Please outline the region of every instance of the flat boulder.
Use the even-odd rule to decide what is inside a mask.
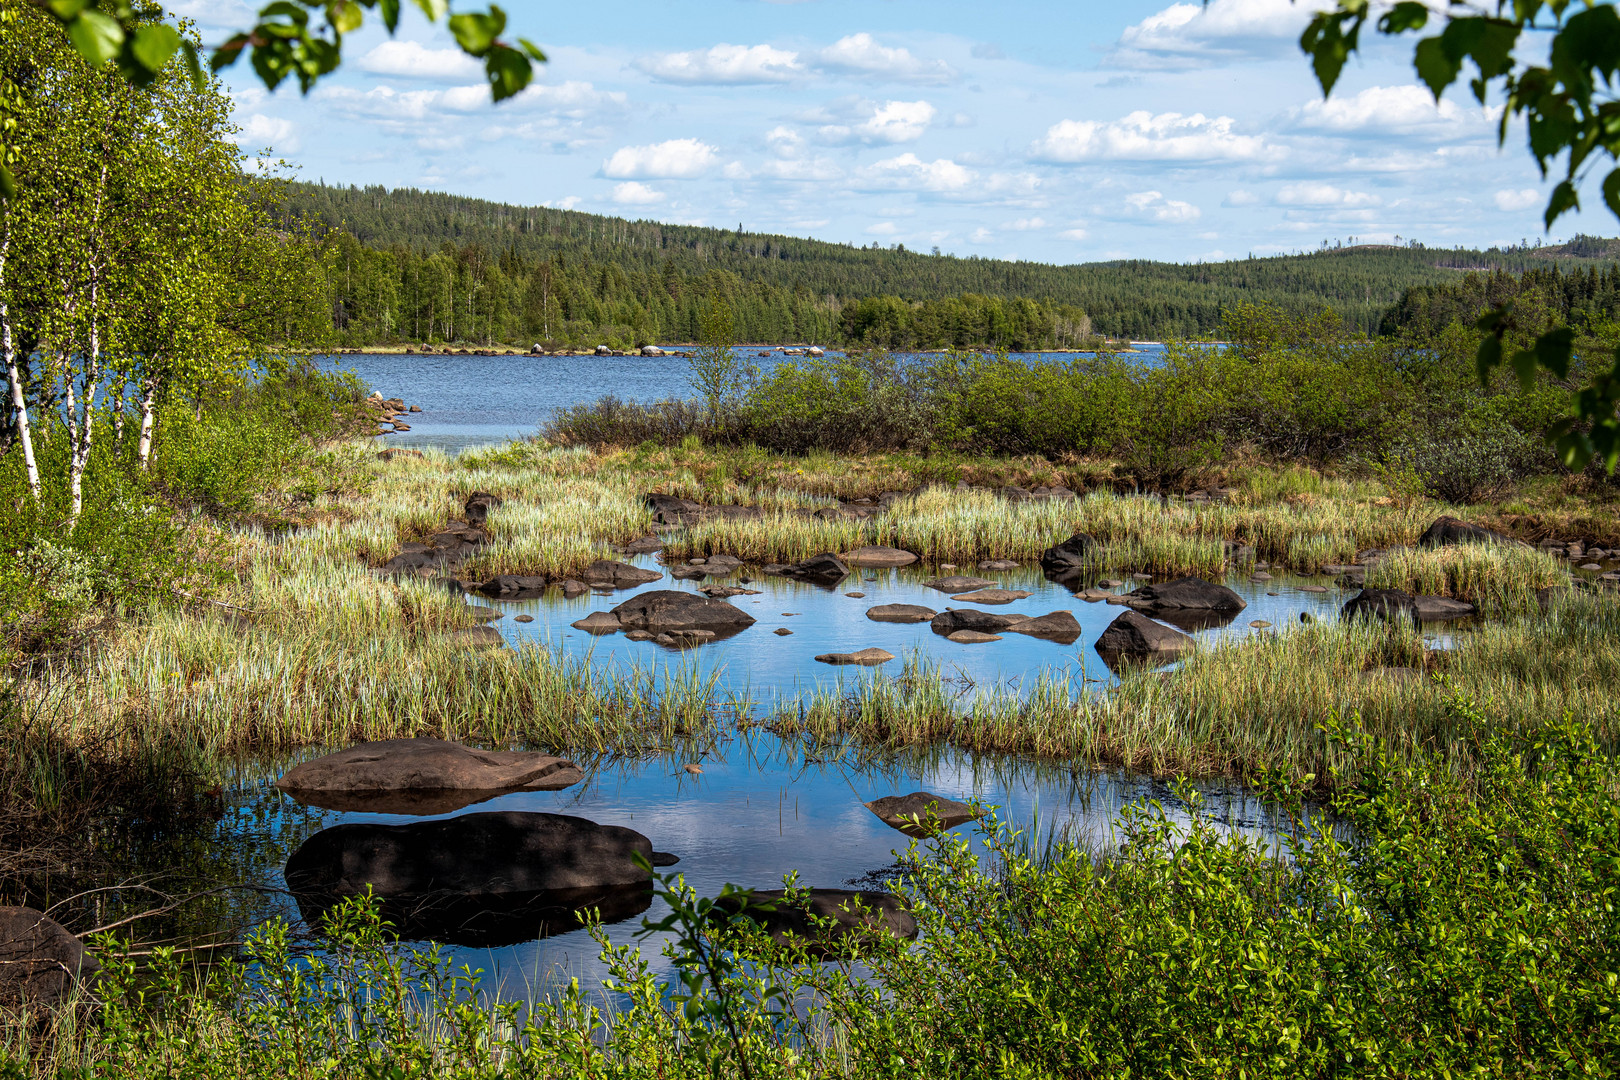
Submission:
[[[485,595],[505,599],[528,599],[540,596],[549,584],[548,579],[542,575],[498,575],[477,586],[477,591]]]
[[[782,567],[778,574],[830,588],[835,586],[848,576],[849,568],[836,554],[824,553],[799,563]]]
[[[412,814],[444,814],[509,791],[546,791],[566,789],[584,778],[583,772],[570,760],[534,752],[516,751],[486,751],[434,738],[413,738],[365,743],[302,763],[276,780],[276,786],[306,804],[339,811]]]
[[[1041,557],[1040,564],[1044,573],[1055,579],[1073,576],[1085,569],[1085,556],[1090,549],[1097,545],[1097,541],[1088,534],[1077,532],[1068,539],[1045,550]]]
[[[983,817],[983,812],[966,803],[921,791],[902,796],[888,796],[863,804],[887,825],[915,838],[924,838]]]
[[[673,590],[658,590],[635,596],[616,607],[611,613],[624,628],[663,634],[681,630],[708,630],[720,636],[736,633],[754,624],[756,619],[725,601],[692,593]]]
[[[78,938],[44,913],[29,907],[0,905],[0,1005],[52,1006],[64,1000],[79,982],[92,982],[99,969],[98,963]]]
[[[1127,598],[1131,607],[1152,614],[1170,611],[1207,612],[1217,615],[1230,616],[1242,611],[1248,605],[1239,595],[1230,589],[1195,576],[1186,576],[1162,583],[1145,585],[1132,591]]]
[[[1434,521],[1417,540],[1418,547],[1439,547],[1467,543],[1500,543],[1509,544],[1518,543],[1512,538],[1494,530],[1449,516],[1442,516]]]
[[[1413,596],[1399,590],[1364,589],[1341,607],[1341,620],[1352,621],[1359,619],[1392,622],[1410,622],[1414,627],[1420,623]]]
[[[817,662],[833,665],[857,665],[872,666],[881,664],[894,660],[894,655],[885,650],[877,648],[868,648],[851,653],[836,653],[822,654],[815,657]]]
[[[655,536],[646,536],[632,541],[622,546],[619,550],[626,554],[649,554],[657,552],[663,548],[663,541]]]
[[[703,507],[698,503],[675,496],[661,493],[650,493],[644,496],[644,503],[652,514],[655,521],[662,524],[681,524],[694,519],[702,512]]]
[[[1474,605],[1447,597],[1423,595],[1413,596],[1413,605],[1417,618],[1422,622],[1438,622],[1451,621],[1471,617],[1477,613]]]
[[[1026,620],[1026,616],[994,613],[975,609],[948,609],[934,617],[930,622],[931,628],[936,634],[947,636],[962,631],[971,631],[988,634],[998,633]]]
[[[1121,613],[1102,633],[1095,644],[1096,651],[1112,666],[1121,662],[1144,662],[1160,663],[1169,662],[1196,650],[1196,645],[1192,638],[1176,629],[1154,621],[1135,611],[1129,610]]]
[[[972,630],[959,630],[946,635],[947,640],[961,644],[989,643],[1002,640],[1000,636],[996,634]]]
[[[451,645],[469,648],[495,648],[504,647],[506,643],[500,631],[489,625],[480,625],[474,627],[450,631],[444,635],[444,640]]]
[[[978,569],[994,571],[1006,571],[1019,568],[1021,564],[1017,561],[1005,559],[988,559],[981,561],[976,565]]]
[[[933,578],[923,584],[927,587],[953,595],[980,589],[996,587],[998,583],[991,580],[961,575]]]
[[[451,818],[398,825],[348,823],[325,829],[306,840],[289,858],[283,876],[306,922],[315,926],[333,905],[371,890],[401,937],[480,946],[511,944],[580,927],[579,909],[600,908],[604,922],[621,920],[645,910],[651,901],[650,871],[637,864],[635,855],[656,866],[671,860],[654,852],[648,838],[633,830],[566,815],[509,811],[474,813]]]
[[[570,624],[573,628],[597,635],[617,633],[625,628],[616,614],[609,612],[592,612],[584,617]]]
[[[751,890],[718,897],[713,918],[744,917],[753,920],[779,944],[804,946],[812,956],[826,956],[833,947],[856,945],[860,940],[886,935],[905,941],[917,937],[918,925],[901,897],[887,892],[819,889],[796,890],[794,896],[783,890]]]
[[[877,605],[867,610],[866,617],[873,621],[895,623],[916,623],[929,621],[936,617],[936,611],[920,605],[900,604]]]
[[[581,576],[585,583],[594,588],[606,587],[616,589],[631,588],[659,580],[664,576],[661,572],[639,568],[626,563],[599,559],[587,566]]]
[[[1082,628],[1072,613],[1068,611],[1055,611],[1045,615],[1021,619],[1006,626],[1005,631],[1053,640],[1063,644],[1070,644],[1081,636]]]
[[[995,588],[987,588],[952,596],[952,600],[984,604],[1005,604],[1031,596],[1031,592],[1020,590],[1010,590]]]
[[[917,562],[918,556],[908,551],[887,546],[865,546],[843,554],[842,558],[845,563],[851,566],[870,567],[902,567]]]

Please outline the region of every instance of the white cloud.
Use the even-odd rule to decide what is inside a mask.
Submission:
[[[848,110],[861,118],[844,123],[827,124],[818,129],[817,135],[822,141],[837,144],[858,142],[867,144],[912,142],[921,137],[937,114],[936,108],[927,101],[891,101],[879,104],[870,102],[850,103]]]
[[[1040,217],[1021,218],[1010,222],[1003,223],[1005,228],[1017,231],[1027,231],[1041,229],[1047,227],[1047,222]]]
[[[419,134],[420,122],[444,119],[444,112],[467,113],[492,109],[487,86],[469,85],[436,90],[400,91],[384,84],[364,92],[348,86],[328,85],[315,91],[316,98],[342,116],[373,121],[386,128],[407,129],[414,135]],[[598,91],[588,82],[569,81],[559,85],[533,84],[500,106],[502,117],[538,109],[576,120],[600,113],[621,111],[628,104],[624,93]]]
[[[1059,235],[1064,238],[1076,241],[1082,241],[1088,238],[1089,234],[1087,230],[1083,228],[1074,228],[1062,231]]]
[[[833,181],[843,178],[842,169],[834,162],[824,156],[811,159],[778,159],[766,161],[755,172],[755,176],[786,181]]]
[[[300,144],[294,134],[296,130],[295,125],[286,119],[259,114],[254,114],[241,119],[239,132],[233,136],[233,142],[254,152],[268,147],[279,153],[296,151]]]
[[[1500,109],[1467,108],[1448,98],[1437,103],[1428,89],[1412,84],[1369,87],[1352,96],[1310,101],[1297,112],[1297,126],[1303,129],[1338,135],[1386,136],[1393,134],[1441,139],[1475,137],[1486,132],[1500,115]]]
[[[623,205],[652,205],[662,202],[665,197],[663,193],[637,181],[629,181],[615,185],[612,194],[613,202]]]
[[[1223,200],[1222,205],[1226,207],[1244,207],[1258,204],[1260,200],[1258,196],[1246,190],[1239,189],[1229,192]]]
[[[580,197],[571,195],[564,197],[546,201],[540,204],[544,207],[571,210],[578,206],[582,201]]]
[[[766,133],[765,139],[768,150],[779,159],[794,159],[802,155],[806,148],[806,141],[796,130],[786,126],[777,126]]]
[[[614,179],[643,178],[692,178],[704,174],[716,161],[716,148],[695,138],[683,138],[648,145],[623,147],[613,153],[602,167],[603,175]]]
[[[391,40],[379,44],[361,57],[357,63],[360,69],[372,74],[398,77],[457,82],[482,77],[483,69],[476,59],[457,49],[429,49],[416,42]]]
[[[681,84],[738,85],[784,82],[804,73],[805,68],[797,53],[765,45],[743,46],[722,43],[705,50],[668,53],[642,58],[635,65],[654,78],[662,81]]]
[[[1276,201],[1279,205],[1292,206],[1347,208],[1351,209],[1379,205],[1382,201],[1369,193],[1351,191],[1323,182],[1307,181],[1284,186],[1277,192]]]
[[[1233,117],[1173,113],[1153,114],[1141,109],[1113,122],[1064,120],[1052,126],[1031,150],[1035,158],[1056,163],[1081,163],[1098,160],[1165,161],[1260,161],[1275,158],[1281,150],[1267,143],[1262,136],[1237,134]]]
[[[862,170],[859,179],[865,186],[887,189],[915,190],[933,192],[962,192],[977,178],[974,172],[947,159],[937,159],[931,162],[923,162],[912,152],[907,153],[874,163]]]
[[[924,61],[903,47],[890,47],[879,44],[869,33],[861,32],[843,38],[818,53],[817,58],[818,66],[831,71],[883,80],[935,84],[949,83],[956,78],[956,72],[943,61]]]
[[[1153,70],[1194,68],[1258,57],[1272,58],[1297,53],[1295,44],[1314,10],[1326,6],[1322,1],[1297,3],[1292,0],[1211,0],[1207,4],[1178,2],[1127,28],[1108,56],[1111,64],[1120,67]]]
[[[880,222],[868,227],[864,231],[868,234],[882,236],[892,236],[900,231],[894,222]]]
[[[1125,200],[1128,207],[1135,213],[1159,222],[1168,223],[1184,223],[1198,219],[1201,215],[1199,208],[1184,201],[1176,200],[1166,200],[1160,191],[1147,191],[1128,195]]]
[[[1539,205],[1542,201],[1541,195],[1534,190],[1529,188],[1516,191],[1512,190],[1500,190],[1495,193],[1493,199],[1495,206],[1500,210],[1506,212],[1519,212]]]
[[[983,243],[988,242],[994,239],[994,233],[987,229],[981,226],[974,229],[969,236],[970,241],[976,243]]]

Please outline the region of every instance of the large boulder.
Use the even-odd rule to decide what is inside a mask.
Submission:
[[[994,613],[975,609],[948,609],[934,617],[930,624],[934,633],[947,636],[963,630],[989,634],[999,633],[1026,619],[1026,616]]]
[[[1195,576],[1187,576],[1162,583],[1145,585],[1128,594],[1129,605],[1138,610],[1154,613],[1173,610],[1184,611],[1206,611],[1223,615],[1234,615],[1246,608],[1246,602],[1232,590]]]
[[[885,934],[905,941],[917,937],[917,923],[901,898],[888,892],[833,889],[808,889],[791,899],[785,890],[752,890],[721,897],[716,902],[715,918],[742,916],[757,922],[778,944],[804,946],[812,956],[826,956],[834,947]]]
[[[1443,516],[1435,520],[1416,542],[1418,547],[1438,547],[1466,543],[1517,543],[1514,539],[1499,532],[1449,516]]]
[[[924,586],[953,595],[996,586],[997,582],[982,578],[959,575],[953,575],[924,581]]]
[[[917,562],[918,556],[908,551],[887,546],[865,546],[844,554],[843,561],[851,566],[885,568],[902,567]]]
[[[681,631],[706,630],[720,636],[736,633],[754,624],[756,620],[745,612],[724,601],[692,593],[673,590],[659,590],[636,595],[611,611],[623,628],[659,634]]]
[[[1085,569],[1084,560],[1086,553],[1098,542],[1088,534],[1077,532],[1069,539],[1049,548],[1042,554],[1040,562],[1043,572],[1055,579],[1076,576]]]
[[[449,819],[394,825],[347,823],[321,831],[304,842],[289,859],[283,875],[306,921],[313,925],[337,902],[372,891],[401,937],[475,945],[507,944],[576,928],[581,922],[573,913],[580,908],[601,907],[604,921],[626,918],[646,908],[651,899],[649,871],[636,863],[636,854],[651,865],[668,865],[674,858],[655,853],[648,838],[633,830],[572,816],[511,811],[468,814]]]
[[[449,631],[443,635],[443,640],[450,645],[466,648],[502,648],[507,644],[502,634],[492,626],[481,625],[468,628]]]
[[[1069,644],[1081,637],[1082,629],[1078,621],[1070,611],[1062,610],[1035,617],[1028,617],[1008,625],[1005,629],[1009,632],[1048,639],[1064,644]]]
[[[541,596],[548,584],[548,579],[543,575],[498,575],[477,586],[478,591],[488,596],[509,600],[530,599]]]
[[[1420,623],[1414,598],[1409,594],[1401,590],[1365,589],[1346,602],[1341,609],[1341,620],[1350,621],[1360,619],[1399,623],[1410,622],[1415,628]]]
[[[675,496],[661,493],[649,493],[644,496],[644,501],[657,523],[666,524],[680,524],[696,519],[703,509],[701,504]]]
[[[871,607],[866,613],[867,618],[874,621],[896,623],[912,623],[931,621],[937,614],[934,610],[920,605],[900,604],[888,604]]]
[[[661,572],[639,568],[626,563],[599,559],[587,566],[580,577],[593,588],[607,588],[620,589],[631,588],[659,580],[664,576]]]
[[[61,1002],[79,981],[92,982],[100,966],[80,940],[44,913],[29,907],[0,906],[0,1005],[50,1006]]]
[[[921,791],[902,796],[888,796],[863,804],[887,825],[916,838],[925,838],[939,831],[950,829],[983,816],[983,812],[966,803]],[[938,829],[930,827],[937,822]]]
[[[1476,614],[1475,606],[1466,602],[1446,597],[1427,595],[1419,595],[1412,598],[1415,613],[1420,622],[1443,622],[1472,617]]]
[[[365,743],[297,765],[276,781],[276,786],[303,803],[337,811],[409,814],[437,814],[450,812],[510,791],[545,791],[567,789],[585,776],[572,761],[535,752],[515,751],[486,751],[434,738],[413,738]]]
[[[783,567],[778,571],[779,574],[829,588],[834,587],[849,574],[848,566],[836,555],[829,553],[823,553],[797,564]]]
[[[1009,603],[1030,597],[1031,593],[1024,590],[1010,590],[995,588],[988,588],[960,594],[953,596],[952,600],[976,603],[997,605]]]
[[[851,653],[833,653],[817,655],[814,659],[818,662],[833,665],[856,665],[871,666],[878,665],[894,660],[894,654],[880,648],[867,648]]]
[[[609,612],[592,612],[570,624],[574,628],[593,634],[610,634],[619,632],[625,628],[620,622],[616,614]]]
[[[1124,611],[1102,633],[1095,644],[1095,649],[1110,666],[1125,662],[1147,662],[1155,664],[1173,661],[1195,650],[1196,646],[1192,638],[1173,628],[1154,621],[1135,611]]]

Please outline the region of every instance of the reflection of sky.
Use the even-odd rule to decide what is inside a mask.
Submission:
[[[761,590],[761,596],[734,596],[728,601],[758,621],[738,635],[682,652],[648,642],[631,642],[621,634],[594,636],[569,625],[592,611],[608,610],[639,592],[666,589],[695,591],[710,583],[738,585],[738,576],[690,581],[666,578],[638,589],[564,599],[556,589],[537,599],[504,603],[475,595],[473,602],[498,609],[506,616],[494,624],[512,644],[551,644],[571,656],[590,655],[595,663],[627,670],[695,665],[701,673],[718,673],[720,687],[768,703],[776,697],[852,684],[863,678],[864,669],[814,664],[815,655],[879,647],[899,658],[883,666],[883,672],[896,675],[906,658],[919,651],[939,661],[941,675],[966,697],[997,686],[1025,691],[1043,671],[1106,685],[1116,681],[1093,648],[1098,635],[1125,609],[1102,602],[1081,600],[1032,566],[1013,571],[980,571],[964,565],[960,570],[1033,595],[1026,599],[993,606],[966,604],[922,584],[940,570],[857,568],[833,591],[774,576],[758,577],[745,587]],[[894,603],[919,604],[935,610],[979,607],[996,613],[1036,615],[1067,609],[1080,621],[1082,637],[1071,645],[1006,632],[998,642],[970,645],[955,644],[932,632],[929,624],[878,623],[865,617],[869,607]],[[1284,629],[1306,611],[1316,618],[1332,617],[1350,594],[1332,585],[1331,577],[1290,578],[1280,576],[1261,585],[1238,575],[1226,583],[1250,605],[1230,625],[1193,634],[1200,642],[1257,632],[1248,623],[1259,619]],[[662,568],[653,556],[625,560],[654,570]],[[1327,585],[1325,594],[1300,591],[1303,584]],[[533,623],[515,623],[518,614],[532,615]],[[794,631],[790,637],[773,634],[781,626]]]
[[[949,798],[1000,806],[1002,819],[1026,830],[1039,821],[1038,849],[1055,828],[1110,848],[1119,841],[1113,826],[1120,805],[1144,797],[1160,799],[1179,821],[1186,815],[1165,784],[1145,779],[940,749],[919,755],[908,764],[890,760],[867,767],[832,748],[807,752],[788,747],[766,733],[723,736],[712,752],[701,755],[702,775],[692,776],[669,758],[622,761],[596,769],[586,782],[562,792],[513,793],[442,817],[495,810],[561,813],[632,828],[649,837],[655,850],[672,852],[682,859],[675,868],[703,895],[715,895],[725,883],[765,888],[780,887],[783,876],[797,869],[802,886],[849,887],[852,879],[889,866],[910,842],[861,805],[885,795],[924,790]],[[544,983],[561,969],[594,987],[602,975],[595,944],[583,930],[504,949],[451,948],[455,961],[479,968],[514,992]],[[1224,825],[1258,835],[1273,825],[1258,805],[1233,786],[1209,785],[1206,810]],[[326,813],[324,825],[346,822],[401,823],[416,819],[390,815]],[[242,793],[247,802],[271,801],[290,811],[291,802],[259,782]],[[642,923],[639,916],[609,928],[614,942],[629,942]],[[649,939],[642,948],[656,971],[667,970],[660,939]],[[974,837],[975,851],[985,852],[971,826],[961,826],[954,833]],[[252,814],[239,819],[242,827],[275,819]],[[666,909],[657,901],[645,916],[658,918]],[[277,910],[294,917],[297,911],[288,902]]]
[[[350,370],[386,398],[399,398],[424,410],[408,417],[410,432],[385,437],[388,445],[407,447],[435,446],[453,453],[467,446],[501,443],[535,435],[556,409],[595,401],[608,394],[633,403],[694,396],[686,361],[680,357],[598,357],[480,356],[412,353],[328,356],[317,359],[323,370]],[[1084,354],[1013,354],[1034,359],[1063,360]],[[771,361],[756,356],[759,350],[738,349],[746,361],[768,365]],[[1143,360],[1151,360],[1162,347],[1143,345]]]

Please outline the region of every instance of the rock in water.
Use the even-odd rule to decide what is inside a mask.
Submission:
[[[832,665],[878,665],[895,659],[893,654],[878,648],[866,648],[853,653],[832,653],[815,656],[815,661]]]
[[[1125,596],[1123,601],[1131,607],[1190,631],[1225,624],[1246,607],[1246,602],[1232,590],[1194,576],[1188,576],[1166,582],[1141,586]]]
[[[1042,616],[1025,618],[1006,626],[1005,631],[1053,640],[1063,644],[1070,644],[1081,636],[1082,628],[1071,612],[1065,610],[1052,612]]]
[[[919,605],[900,604],[876,605],[865,613],[870,620],[881,622],[902,623],[913,623],[930,621],[937,614],[933,610]]]
[[[1441,516],[1418,538],[1417,547],[1438,547],[1466,543],[1496,543],[1513,544],[1518,543],[1514,539],[1496,531],[1449,516]]]
[[[971,631],[988,634],[996,633],[1010,628],[1014,625],[1026,620],[1027,616],[994,613],[975,609],[950,609],[934,617],[931,621],[931,629],[937,634],[944,636],[963,631]]]
[[[548,584],[548,579],[542,575],[499,575],[477,586],[477,590],[488,596],[511,600],[536,598],[542,595]]]
[[[1043,572],[1054,579],[1060,579],[1076,576],[1085,569],[1084,556],[1097,542],[1088,534],[1077,532],[1067,540],[1046,550],[1042,555],[1040,562]]]
[[[611,611],[623,627],[656,633],[669,633],[680,630],[709,630],[718,637],[736,633],[754,624],[754,617],[724,601],[677,590],[659,590],[634,596]]]
[[[843,557],[843,561],[850,566],[873,567],[900,567],[912,564],[918,560],[918,556],[908,551],[887,546],[865,546],[846,553]]]
[[[947,640],[962,644],[987,643],[1003,640],[999,635],[972,630],[958,630],[947,635]]]
[[[1420,623],[1413,597],[1402,591],[1394,590],[1365,589],[1344,604],[1341,610],[1341,620],[1352,621],[1356,619],[1377,620],[1388,622],[1409,622],[1416,628]]]
[[[51,1006],[65,998],[79,981],[92,982],[100,967],[80,940],[42,912],[29,907],[0,906],[0,1004],[9,1005]]]
[[[606,587],[617,589],[631,588],[654,581],[660,580],[664,576],[660,572],[642,569],[622,562],[600,560],[590,564],[581,575],[586,584],[596,588]]]
[[[592,612],[584,617],[570,624],[574,628],[593,634],[609,634],[619,632],[625,628],[620,622],[616,614],[609,612]]]
[[[800,563],[784,567],[778,571],[783,576],[791,577],[829,588],[834,587],[849,574],[848,566],[834,554],[824,553]]]
[[[997,583],[993,581],[975,577],[956,575],[932,579],[924,583],[926,587],[932,588],[942,592],[957,594],[985,588],[995,587]]]
[[[1175,629],[1158,623],[1135,611],[1125,611],[1106,628],[1095,644],[1096,650],[1111,667],[1120,662],[1142,662],[1163,663],[1172,661],[1195,650],[1196,646],[1192,638]]]
[[[653,864],[665,858],[653,852],[649,839],[635,831],[565,815],[495,811],[403,825],[342,824],[315,834],[293,853],[283,875],[306,921],[315,926],[332,905],[371,889],[402,937],[481,946],[503,945],[579,927],[578,908],[600,907],[604,922],[623,920],[646,909],[651,899],[650,872],[635,863],[634,854]]]
[[[805,890],[799,898],[789,899],[786,890],[752,890],[719,898],[713,915],[718,921],[728,915],[746,917],[758,923],[780,945],[803,945],[812,956],[827,956],[835,945],[857,944],[860,939],[885,934],[904,940],[914,939],[918,932],[917,924],[900,897],[886,892],[819,889]]]
[[[582,771],[571,761],[534,752],[512,751],[485,751],[433,738],[416,738],[365,743],[300,764],[281,777],[275,785],[305,804],[339,811],[414,814],[444,814],[509,791],[543,791],[564,789],[584,779]]]
[[[1477,613],[1474,605],[1446,597],[1421,595],[1413,597],[1413,605],[1416,615],[1420,622],[1442,622],[1471,617]]]
[[[1021,590],[1009,590],[994,588],[988,588],[960,594],[953,596],[953,600],[973,603],[988,604],[1004,604],[1030,597],[1031,593]]]
[[[925,792],[915,792],[904,796],[888,796],[863,804],[886,824],[916,838],[923,838],[982,817],[984,812],[975,810],[971,805]],[[939,828],[935,830],[928,828],[930,821],[937,821]]]

